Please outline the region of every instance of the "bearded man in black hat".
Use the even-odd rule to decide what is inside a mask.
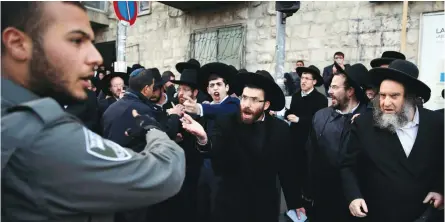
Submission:
[[[102,80],[102,91],[105,98],[100,98],[100,95],[99,98],[99,114],[101,118],[103,114],[106,110],[107,110],[109,106],[123,97],[125,93],[125,87],[124,83],[123,74],[121,73],[111,73],[113,74],[106,75]]]
[[[167,82],[166,79],[162,78],[158,69],[156,68],[151,68],[153,75],[155,81],[152,94],[149,100],[160,109],[153,110],[154,118],[159,122],[163,129],[167,134],[170,138],[174,140],[179,132],[180,124],[179,118],[182,117],[184,110],[184,106],[180,104],[173,105],[165,91],[163,86]]]
[[[443,206],[444,176],[444,117],[439,113],[415,106],[415,99],[420,97],[426,101],[429,101],[431,90],[427,85],[417,79],[419,74],[418,68],[410,62],[402,60],[395,60],[386,68],[374,68],[369,71],[379,88],[379,95],[374,102],[373,112],[362,115],[356,119],[352,127],[347,145],[347,154],[343,162],[341,169],[345,194],[349,204],[350,213],[357,217],[364,217],[368,222],[387,221],[396,222],[417,221],[429,207],[439,208]]]
[[[200,147],[201,150],[210,150],[212,164],[215,174],[221,177],[215,200],[214,221],[231,222],[251,221],[260,222],[277,222],[279,201],[276,186],[276,177],[279,177],[287,203],[288,209],[296,209],[299,216],[305,212],[302,204],[300,188],[301,184],[297,176],[295,160],[292,156],[292,148],[289,127],[285,122],[269,115],[269,110],[277,111],[283,109],[285,102],[284,95],[280,87],[276,84],[271,76],[265,72],[256,73],[241,73],[237,75],[236,80],[241,86],[238,92],[241,96],[240,112],[219,118],[215,124],[210,137],[208,137],[202,126],[185,114],[183,118],[183,127],[198,137],[198,144],[206,144]]]
[[[176,65],[175,67],[178,72],[182,74],[183,70],[188,69],[193,69],[199,72],[199,70],[201,67],[201,65],[199,61],[195,59],[191,58],[193,59],[190,59],[186,62],[181,62],[177,64]],[[211,101],[211,98],[204,92],[200,89],[198,88],[197,100],[199,104],[205,101],[207,102]]]
[[[328,93],[332,99],[332,106],[319,110],[314,116],[312,122],[312,127],[306,147],[308,156],[309,176],[309,185],[305,193],[309,198],[313,200],[313,210],[309,216],[311,221],[348,221],[351,217],[347,208],[348,204],[343,196],[339,171],[340,162],[339,161],[343,151],[339,148],[343,141],[343,134],[348,130],[353,116],[367,111],[368,100],[364,92],[360,86],[360,71],[363,64],[354,64],[345,71],[341,66],[335,63],[337,72],[333,77]]]
[[[201,167],[203,160],[201,153],[196,148],[196,137],[191,134],[181,127],[180,128],[175,140],[184,150],[186,158],[186,177],[180,192],[173,198],[175,208],[171,208],[175,213],[168,216],[173,218],[171,221],[177,221],[181,220],[186,221],[196,221],[197,213],[198,181]],[[170,81],[174,84],[179,85],[177,89],[177,95],[179,104],[184,105],[188,101],[197,102],[197,98],[199,89],[198,78],[198,70],[195,68],[183,68],[181,74],[180,79]],[[198,122],[201,116],[191,114]]]

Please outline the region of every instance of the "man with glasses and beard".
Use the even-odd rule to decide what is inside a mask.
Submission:
[[[24,1],[6,2],[2,1],[1,6],[1,36],[2,48],[1,52],[2,76],[1,82],[2,130],[1,158],[2,174],[2,221],[112,221],[114,212],[126,209],[142,208],[167,199],[178,192],[183,181],[185,160],[183,151],[166,134],[155,127],[150,119],[133,112],[133,119],[128,120],[137,124],[148,145],[140,155],[98,135],[89,130],[80,122],[62,109],[62,105],[70,105],[77,101],[87,99],[86,91],[93,67],[102,63],[102,57],[93,45],[94,35],[86,10],[79,2],[64,2]]]
[[[347,208],[348,205],[342,193],[341,180],[339,172],[340,161],[343,151],[340,147],[344,140],[343,136],[349,129],[348,125],[351,123],[353,116],[367,111],[368,100],[364,92],[360,86],[363,84],[361,77],[368,70],[361,64],[355,64],[345,71],[335,62],[337,73],[333,76],[331,84],[328,91],[332,100],[332,106],[319,110],[314,116],[312,123],[312,128],[306,146],[308,157],[308,163],[309,171],[302,170],[302,172],[309,172],[309,189],[305,191],[309,198],[313,200],[313,211],[310,220],[316,222],[323,221],[348,221],[351,217]]]
[[[369,222],[386,221],[397,222],[416,221],[430,208],[443,208],[444,174],[444,117],[439,113],[416,106],[416,98],[420,97],[428,102],[431,92],[429,87],[418,79],[419,70],[413,63],[402,60],[395,60],[386,68],[380,67],[371,69],[370,74],[380,88],[378,97],[375,99],[373,112],[366,113],[357,118],[352,126],[346,147],[347,151],[341,167],[341,172],[345,194],[349,205],[350,213],[356,217],[360,217]],[[426,221],[444,221],[430,218]],[[430,216],[434,217],[434,213]]]
[[[276,180],[278,175],[285,196],[288,208],[296,210],[300,218],[306,213],[302,207],[301,192],[301,186],[296,169],[295,159],[292,155],[289,127],[285,122],[269,115],[268,110],[278,111],[284,108],[285,100],[283,92],[268,73],[263,71],[257,73],[241,73],[237,75],[235,80],[242,87],[237,91],[241,95],[240,112],[222,117],[216,121],[210,138],[201,125],[185,114],[183,118],[183,127],[197,137],[200,150],[209,151],[212,159],[212,164],[215,174],[221,177],[216,196],[213,222],[242,222],[246,221],[265,222],[277,222],[279,201],[276,186]]]

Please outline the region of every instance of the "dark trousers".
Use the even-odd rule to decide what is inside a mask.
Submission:
[[[205,159],[200,171],[200,175],[198,185],[198,222],[207,222],[211,221],[212,216],[211,216],[214,209],[214,205],[216,193],[218,188],[218,184],[221,179],[215,175],[211,166],[210,159]]]
[[[148,208],[147,218],[146,222],[166,222],[189,221],[197,221],[197,197],[198,189],[199,167],[187,167],[185,179],[179,193],[163,202],[159,203]]]

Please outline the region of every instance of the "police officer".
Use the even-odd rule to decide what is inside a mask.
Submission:
[[[40,131],[22,138],[16,138],[24,133],[14,134],[9,132],[24,132],[40,126],[57,113],[70,117],[59,105],[69,105],[71,101],[86,99],[87,95],[85,91],[94,66],[102,64],[102,58],[93,45],[94,35],[85,8],[78,2],[1,2],[2,25],[2,49],[1,53],[2,75],[1,89],[2,123],[2,221],[112,221],[114,212],[118,211],[143,207],[160,202],[176,194],[181,187],[185,174],[185,159],[183,150],[163,132],[157,129],[156,122],[145,116],[140,116],[134,111],[138,123],[148,131],[142,130],[147,142],[145,149],[140,153],[136,153],[113,142],[102,138],[71,118],[67,118],[50,126],[44,126]],[[51,97],[44,106],[36,106],[27,111],[19,111],[6,115],[10,108],[28,102],[39,102],[44,97]],[[11,147],[12,142],[22,143],[10,155],[9,160],[5,165],[4,158],[6,148]],[[3,119],[19,116],[14,124],[9,124]],[[4,141],[11,138],[11,142]]]

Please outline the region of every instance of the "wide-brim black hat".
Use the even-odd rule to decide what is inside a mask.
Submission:
[[[200,68],[198,78],[198,82],[200,86],[200,89],[206,92],[207,90],[208,85],[209,81],[209,77],[213,74],[215,74],[222,78],[231,86],[231,84],[233,80],[233,78],[236,74],[237,69],[233,69],[228,65],[223,63],[217,62],[212,62],[214,63],[209,63],[205,65]]]
[[[171,80],[172,83],[182,85],[187,85],[195,89],[198,89],[199,87],[197,77],[198,79],[198,70],[194,69],[183,69],[179,80]]]
[[[155,68],[149,68],[148,71],[149,69],[152,73],[155,81],[154,83],[154,87],[157,88],[161,87],[167,82],[169,81],[167,80],[162,78],[162,77],[160,73],[159,69]]]
[[[379,67],[382,65],[388,65],[392,62],[397,59],[403,60],[407,60],[406,59],[405,55],[399,52],[395,51],[386,51],[382,54],[381,58],[377,58],[371,61],[370,65],[374,68],[375,67]]]
[[[194,69],[199,70],[201,66],[199,62],[195,59],[191,59],[186,62],[183,62],[177,63],[175,67],[178,72],[181,73],[186,69]]]
[[[112,95],[111,91],[109,89],[111,86],[111,80],[116,77],[119,77],[123,79],[125,85],[125,80],[127,75],[128,76],[126,73],[118,72],[114,72],[104,76],[104,78],[100,81],[101,83],[103,93],[110,96]],[[127,80],[128,82],[128,77]]]
[[[245,86],[250,84],[258,87],[264,90],[267,99],[270,103],[269,109],[273,111],[280,111],[284,108],[285,104],[285,97],[283,92],[279,86],[275,82],[273,78],[269,73],[262,71],[255,73],[245,72],[247,73],[240,73],[236,75],[235,80],[239,86],[237,88],[235,93],[241,96]]]
[[[388,68],[377,67],[370,70],[369,72],[372,78],[374,83],[378,86],[380,86],[381,82],[387,79],[393,80],[398,82],[404,85],[407,89],[423,99],[425,103],[430,99],[431,93],[431,89],[424,83],[418,79],[419,71],[416,65],[408,61],[404,60],[395,60],[391,63],[390,63]]]
[[[368,74],[368,71],[364,65],[359,63],[353,65],[345,70],[336,62],[334,62],[334,66],[336,67],[338,73],[343,73],[348,79],[350,86],[354,88],[356,98],[361,102],[368,102],[369,100],[363,87],[362,86],[366,81],[364,77],[364,76]]]
[[[312,65],[308,66],[310,67],[297,67],[296,71],[300,78],[303,72],[311,73],[316,80],[318,82],[314,85],[316,86],[320,86],[323,85],[324,81],[322,75],[321,77],[320,71],[316,66]]]

